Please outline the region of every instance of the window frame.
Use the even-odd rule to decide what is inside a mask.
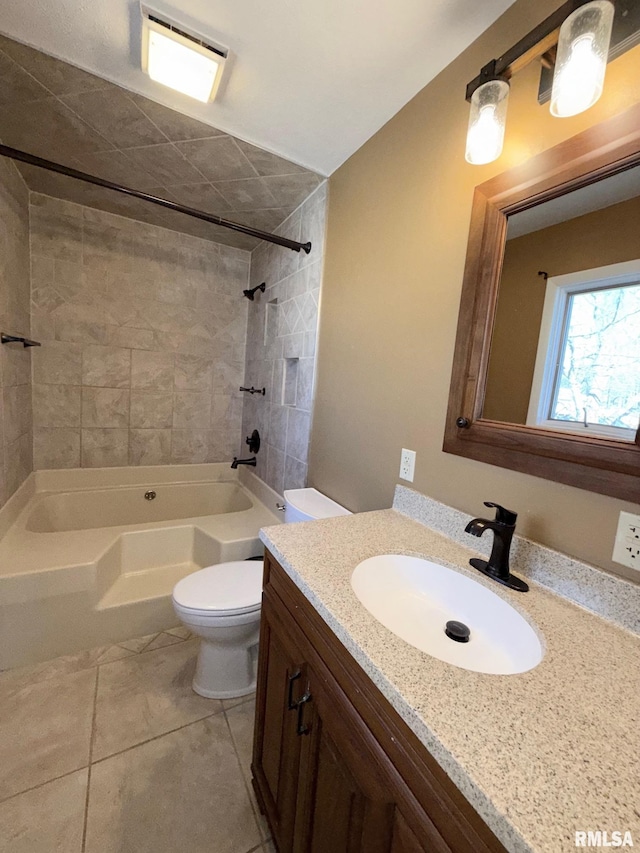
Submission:
[[[608,289],[640,283],[640,258],[628,261],[547,278],[540,331],[526,424],[565,433],[586,434],[615,438],[624,441],[635,442],[636,429],[608,426],[589,422],[585,424],[574,421],[563,421],[549,417],[554,397],[566,341],[567,312],[571,296],[581,293]]]

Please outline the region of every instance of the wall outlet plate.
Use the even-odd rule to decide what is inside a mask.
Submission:
[[[619,520],[612,557],[613,561],[640,571],[640,516],[625,512],[620,512]]]
[[[414,478],[416,455],[417,452],[403,448],[401,452],[401,459],[399,477],[409,482],[413,482]]]

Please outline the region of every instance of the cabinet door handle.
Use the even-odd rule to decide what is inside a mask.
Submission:
[[[297,735],[301,736],[309,733],[310,727],[303,723],[304,705],[312,699],[311,694],[308,688],[305,693],[297,703],[296,702],[298,712],[297,719]]]
[[[287,704],[288,710],[293,710],[298,706],[298,702],[293,701],[293,690],[295,682],[300,678],[302,673],[299,667],[293,674],[289,676],[288,695]]]

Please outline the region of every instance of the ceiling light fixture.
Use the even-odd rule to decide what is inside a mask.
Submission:
[[[467,85],[466,98],[471,104],[465,157],[469,163],[477,165],[491,162],[501,155],[503,143],[510,78],[532,61],[539,59],[545,69],[555,68],[550,108],[552,115],[561,117],[576,115],[592,106],[602,93],[607,61],[640,42],[640,19],[639,4],[633,0],[616,0],[616,6],[609,0],[569,0],[500,57],[485,65],[479,75]],[[541,81],[539,102],[549,99]],[[618,30],[610,50],[615,15]]]
[[[205,40],[170,21],[161,19],[155,12],[142,5],[142,49],[141,53],[142,69],[147,72],[151,79],[197,100],[206,103],[214,99],[220,84],[225,62],[228,56],[228,49]]]

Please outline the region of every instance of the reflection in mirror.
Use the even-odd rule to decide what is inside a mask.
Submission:
[[[488,367],[483,418],[634,442],[640,416],[640,167],[636,167],[510,216]]]

